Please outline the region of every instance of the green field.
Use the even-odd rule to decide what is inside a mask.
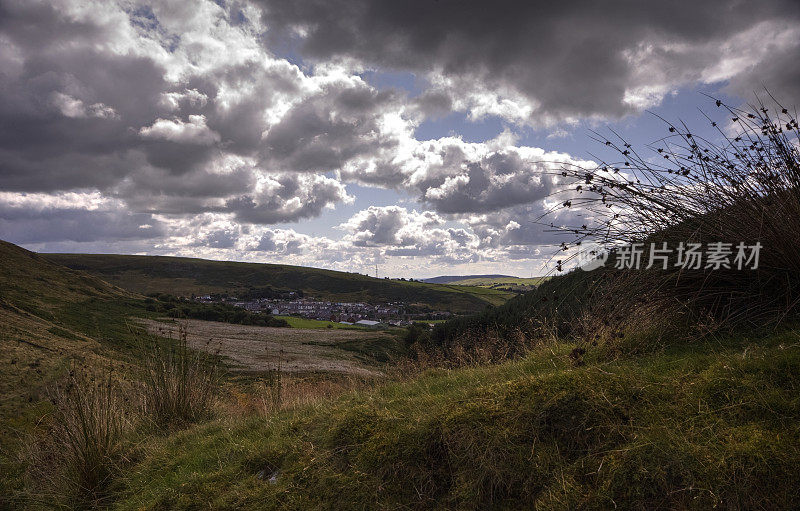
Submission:
[[[496,293],[505,293],[509,298],[521,293],[525,293],[534,289],[551,277],[536,277],[528,278],[501,276],[487,276],[469,277],[471,276],[457,277],[449,277],[448,282],[438,283],[442,285],[457,287],[468,287],[472,289],[486,289]],[[493,305],[501,305],[501,301]],[[438,277],[443,280],[446,277]]]
[[[285,265],[215,261],[187,258],[150,256],[68,254],[41,254],[47,260],[73,269],[86,271],[122,288],[141,294],[166,293],[185,296],[224,293],[234,296],[268,290],[289,291],[302,291],[306,294],[323,300],[380,303],[400,301],[422,310],[445,310],[455,313],[479,312],[488,305],[499,306],[511,297],[513,293],[471,286],[436,285],[413,281],[378,279],[360,274]]]
[[[494,278],[470,278],[454,281],[450,283],[454,285],[469,286],[489,286],[509,284],[524,286],[537,286],[549,277],[535,277],[531,278],[511,277],[496,277]]]
[[[286,320],[292,328],[311,329],[325,329],[329,328],[338,329],[361,330],[369,330],[368,327],[357,325],[347,325],[336,322],[311,319],[293,316],[288,316],[276,315],[275,318]]]
[[[139,318],[152,320],[164,316],[162,307],[171,303],[155,301],[111,285],[95,276],[58,265],[44,257],[0,240],[0,377],[0,508],[7,509],[6,497],[21,492],[26,459],[21,454],[29,437],[41,429],[53,412],[48,396],[54,385],[73,369],[89,373],[114,366],[121,378],[136,378],[141,352]],[[339,359],[356,358],[355,364],[365,366],[387,359],[402,347],[391,333],[370,333],[359,327],[351,327],[351,336],[326,351],[326,359],[334,363]],[[296,328],[267,329],[278,344],[285,336],[303,336],[303,328],[316,328],[322,335],[328,322],[310,323],[293,317]],[[254,327],[216,323],[221,328],[260,331],[260,327]]]

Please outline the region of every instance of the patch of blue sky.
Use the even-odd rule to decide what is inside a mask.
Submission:
[[[427,81],[410,72],[396,71],[372,70],[363,71],[359,76],[365,81],[372,86],[380,90],[393,89],[397,89],[405,91],[411,99],[421,94],[427,87]]]
[[[582,121],[576,126],[561,126],[550,129],[522,129],[514,131],[520,136],[518,144],[567,153],[574,157],[591,159],[593,155],[605,156],[609,153],[603,145],[592,140],[592,131],[596,131],[602,135],[612,139],[614,131],[635,147],[640,148],[664,146],[659,141],[670,134],[665,120],[677,125],[683,121],[693,134],[701,136],[713,142],[721,142],[722,136],[703,115],[704,112],[711,120],[718,122],[718,128],[724,128],[730,117],[724,109],[716,106],[714,100],[704,95],[704,93],[719,99],[731,105],[739,105],[742,100],[725,94],[722,90],[725,84],[718,83],[700,87],[684,88],[664,97],[660,104],[636,115],[629,115],[620,119],[603,122]]]
[[[495,138],[504,130],[507,124],[503,119],[493,116],[475,120],[470,120],[465,112],[453,112],[438,118],[425,120],[416,129],[414,135],[416,139],[421,140],[438,139],[444,137],[460,136],[464,141],[479,143]]]

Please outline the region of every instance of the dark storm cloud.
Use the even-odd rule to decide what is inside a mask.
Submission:
[[[383,207],[371,206],[367,209],[360,211],[344,224],[340,225],[340,228],[351,232],[352,243],[356,246],[407,245],[417,245],[425,238],[426,229],[440,224],[442,220],[433,213],[429,212],[419,213],[415,212],[409,212],[404,208],[397,206],[387,206]]]
[[[206,246],[212,248],[233,248],[239,236],[238,230],[234,229],[227,230],[223,229],[219,229],[208,233],[203,236],[194,243],[195,246]]]
[[[159,168],[144,166],[131,174],[116,190],[116,196],[123,198],[131,209],[138,211],[155,211],[168,214],[194,214],[206,211],[224,211],[224,201],[220,198],[243,194],[252,189],[256,179],[253,170],[247,167],[235,168],[223,174],[215,173],[202,170],[196,170],[183,175],[176,175]]]
[[[137,129],[157,116],[159,95],[167,90],[163,68],[150,58],[136,55],[109,53],[106,46],[115,37],[109,28],[93,21],[75,19],[48,3],[5,2],[0,17],[0,29],[6,48],[0,55],[2,93],[0,97],[0,152],[2,164],[0,188],[20,190],[61,190],[91,186],[103,188],[114,184],[132,169],[132,150],[139,147],[156,163],[176,160],[174,152],[154,144],[152,148],[142,147]],[[184,158],[196,160],[197,152],[190,152]]]
[[[476,236],[464,229],[440,228],[444,221],[436,213],[428,211],[421,212],[411,211],[399,206],[371,206],[367,209],[361,210],[337,228],[350,232],[345,239],[354,247],[382,247],[386,255],[408,257],[434,257],[441,262],[453,263],[470,261],[477,257],[474,251],[478,241]]]
[[[728,42],[738,34],[754,30],[741,53],[754,54],[761,48],[769,51],[756,60],[768,59],[781,65],[756,65],[734,70],[728,77],[736,90],[761,89],[762,83],[787,95],[793,100],[800,98],[800,83],[794,78],[800,65],[800,42],[796,36],[778,45],[772,37],[776,31],[796,26],[800,17],[800,3],[795,0],[744,1],[732,0],[647,2],[636,0],[605,2],[586,0],[575,2],[541,1],[506,1],[414,0],[399,2],[392,0],[314,0],[302,1],[262,0],[266,10],[264,20],[276,40],[299,28],[302,35],[301,51],[308,58],[323,60],[339,57],[355,58],[370,64],[425,73],[435,70],[458,81],[456,88],[478,83],[492,90],[507,86],[538,104],[536,113],[557,118],[595,116],[618,116],[636,109],[636,101],[625,95],[641,86],[678,85],[707,78],[707,69],[718,64]],[[654,69],[642,74],[642,68],[652,65]],[[756,29],[766,23],[763,33]]]
[[[272,231],[268,231],[263,234],[258,243],[255,250],[285,255],[297,255],[303,253],[307,241],[307,237],[294,233],[290,233],[286,231],[276,232]]]
[[[228,205],[255,221],[289,221],[318,214],[323,207],[347,196],[342,186],[326,186],[313,180],[287,182],[274,198],[254,197],[255,181],[275,170],[302,171],[335,168],[352,155],[382,144],[373,137],[380,112],[376,107],[389,101],[390,93],[379,93],[367,87],[329,81],[325,92],[302,102],[316,91],[296,66],[275,58],[258,45],[250,27],[235,28],[248,22],[239,11],[236,17],[214,3],[141,6],[103,2],[88,10],[80,1],[59,3],[9,0],[0,6],[0,190],[22,192],[101,191],[105,196],[122,199],[135,219],[135,212],[183,215],[207,212],[231,213]],[[268,145],[275,140],[282,149],[291,145],[285,137],[314,137],[318,144],[301,144],[283,152]],[[299,101],[300,106],[283,119],[269,110]],[[301,122],[314,114],[319,115],[316,132],[310,133]],[[276,129],[267,143],[262,138],[271,126]],[[305,198],[301,207],[293,207],[297,196]],[[258,166],[259,160],[270,164],[269,170]],[[301,187],[314,181],[311,191]],[[271,214],[267,209],[272,206],[280,208]],[[373,119],[362,123],[361,115]]]
[[[545,161],[571,161],[570,156],[519,145],[514,133],[521,123],[533,125],[623,115],[652,105],[677,87],[728,81],[730,90],[746,96],[763,83],[789,102],[799,99],[800,5],[796,1],[732,2],[498,2],[324,0],[291,2],[263,0],[263,14],[247,2],[105,0],[90,4],[81,0],[0,0],[0,200],[0,236],[27,243],[83,243],[96,248],[102,240],[129,247],[181,247],[191,254],[259,251],[281,256],[313,255],[327,261],[348,261],[387,255],[431,257],[439,261],[464,262],[506,253],[511,258],[552,240],[528,219],[539,218],[556,186]],[[420,213],[396,205],[365,209],[351,217],[342,240],[305,236],[290,230],[267,230],[263,225],[313,218],[337,204],[352,202],[344,183],[359,183],[407,194],[426,210]],[[416,127],[452,111],[467,112],[466,119],[497,114],[514,125],[491,140],[469,143],[456,134],[432,140],[415,140]],[[363,70],[415,72],[413,92],[371,86]],[[284,36],[299,42],[303,65],[297,66],[273,53]]]

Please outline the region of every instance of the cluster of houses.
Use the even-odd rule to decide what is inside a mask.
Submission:
[[[375,305],[364,303],[317,301],[310,299],[282,300],[261,299],[241,305],[247,307],[248,305],[257,307],[261,310],[270,310],[273,315],[297,315],[310,318],[332,321],[355,323],[360,320],[373,320],[386,321],[400,318],[402,303],[392,303]]]
[[[243,301],[228,297],[224,299],[208,296],[197,296],[194,300],[207,303],[224,301],[252,312],[265,312],[273,315],[288,316],[297,316],[312,319],[379,328],[386,326],[407,326],[411,324],[413,317],[404,313],[402,302],[394,302],[382,304],[371,304],[359,302],[339,302],[323,301],[307,298],[283,299],[262,298]],[[450,315],[442,311],[441,315]]]

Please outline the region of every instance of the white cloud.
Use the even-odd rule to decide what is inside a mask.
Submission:
[[[395,257],[411,267],[415,259],[447,264],[538,258],[537,249],[553,241],[535,221],[549,208],[550,196],[560,188],[558,171],[562,163],[592,166],[567,154],[521,145],[514,131],[525,125],[551,128],[547,138],[565,137],[577,121],[615,118],[659,104],[666,95],[688,85],[726,81],[730,91],[744,90],[760,76],[781,78],[779,87],[796,91],[796,57],[800,34],[793,11],[776,0],[760,10],[743,3],[744,15],[696,8],[696,19],[653,19],[640,7],[630,7],[631,30],[615,30],[629,22],[596,18],[594,4],[567,9],[560,4],[547,5],[555,26],[525,6],[466,27],[462,18],[443,17],[433,32],[425,32],[431,16],[405,28],[393,17],[372,23],[386,5],[353,3],[345,10],[334,0],[309,10],[304,3],[283,3],[263,12],[257,2],[187,2],[11,0],[4,5],[5,22],[0,29],[0,122],[15,129],[0,129],[0,217],[4,231],[28,242],[93,244],[103,235],[110,240],[150,240],[153,251],[251,259],[262,257],[347,268]],[[386,206],[361,209],[328,236],[313,236],[290,229],[267,226],[309,219],[356,200],[351,183],[392,190],[419,209]],[[421,141],[413,134],[424,120],[454,111],[464,112],[471,121],[495,116],[511,126],[492,140],[468,143],[457,135]],[[372,86],[356,73],[386,68],[412,70],[423,90],[417,95]],[[268,45],[286,26],[301,38],[302,67],[276,55]],[[565,41],[558,25],[584,27]],[[557,221],[576,220],[582,212],[573,210]],[[96,231],[91,236],[80,233],[80,221]],[[337,34],[319,30],[325,26],[342,29]],[[718,15],[725,23],[707,26]]]
[[[139,132],[143,138],[152,139],[161,139],[173,142],[188,144],[207,145],[211,145],[220,141],[220,135],[209,128],[206,124],[205,116],[201,115],[190,115],[187,122],[178,119],[170,120],[160,118],[155,121],[152,126],[142,128]]]

